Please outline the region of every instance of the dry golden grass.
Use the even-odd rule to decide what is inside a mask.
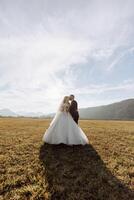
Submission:
[[[0,174],[0,199],[7,200],[29,200],[41,200],[45,199],[60,200],[130,200],[134,199],[134,148],[134,122],[122,121],[102,121],[88,120],[80,121],[80,125],[85,132],[91,144],[83,146],[79,145],[71,147],[63,144],[57,145],[42,144],[42,137],[51,120],[20,118],[0,118]]]

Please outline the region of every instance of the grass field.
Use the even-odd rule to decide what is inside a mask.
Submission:
[[[80,121],[80,126],[89,138],[90,144],[83,146],[79,145],[71,147],[63,144],[55,145],[43,144],[42,137],[51,120],[23,118],[0,118],[0,196],[0,200],[19,200],[17,199],[26,200],[31,199],[40,200],[46,199],[59,200],[130,200],[134,199],[134,122],[122,121],[102,121],[88,120]]]

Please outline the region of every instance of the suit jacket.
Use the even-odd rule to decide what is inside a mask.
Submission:
[[[73,116],[79,115],[78,114],[78,105],[76,101],[74,99],[71,103],[69,110],[70,114]]]

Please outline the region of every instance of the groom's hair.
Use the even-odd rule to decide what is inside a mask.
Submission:
[[[75,97],[72,93],[70,96],[74,98],[75,98]]]

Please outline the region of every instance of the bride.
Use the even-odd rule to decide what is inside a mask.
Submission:
[[[63,143],[69,145],[77,145],[79,144],[84,145],[89,143],[88,139],[84,132],[82,130],[76,123],[69,112],[70,103],[69,102],[69,97],[67,96],[65,96],[58,110],[58,111],[50,124],[49,128],[46,131],[43,136],[43,141],[50,144],[58,144]]]

